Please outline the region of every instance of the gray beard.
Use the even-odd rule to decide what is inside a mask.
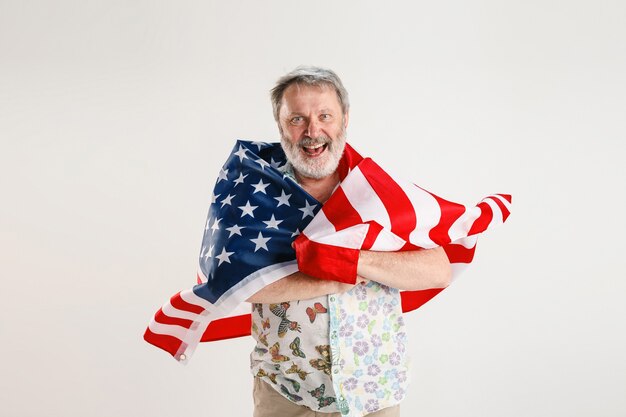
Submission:
[[[326,136],[321,136],[314,138],[307,137],[293,144],[281,133],[281,144],[289,162],[293,166],[294,172],[308,178],[317,179],[321,179],[327,177],[335,172],[338,166],[344,151],[346,142],[346,129],[344,128],[336,139],[332,140]],[[323,162],[308,158],[302,154],[301,147],[305,145],[309,146],[318,144],[327,144],[326,153],[328,154],[323,157]]]

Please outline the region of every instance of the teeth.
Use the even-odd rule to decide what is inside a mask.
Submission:
[[[318,145],[310,146],[303,146],[307,149],[311,149],[314,150],[319,148],[325,145],[323,144],[316,144]]]

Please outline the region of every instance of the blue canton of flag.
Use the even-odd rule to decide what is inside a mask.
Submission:
[[[318,202],[282,172],[286,162],[286,157],[280,145],[276,143],[249,142],[239,140],[219,174],[214,189],[200,254],[199,271],[200,279],[205,282],[193,288],[195,294],[213,304],[244,280],[250,280],[268,272],[277,266],[295,262],[295,252],[291,246],[294,239],[322,207]]]

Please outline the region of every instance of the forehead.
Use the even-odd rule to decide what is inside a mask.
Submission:
[[[281,102],[281,113],[305,112],[325,109],[341,112],[341,105],[337,94],[334,87],[325,84],[319,85],[293,84],[285,89]]]

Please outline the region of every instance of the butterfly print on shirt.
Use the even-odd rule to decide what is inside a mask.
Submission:
[[[284,302],[279,304],[270,304],[269,308],[272,313],[281,319],[278,330],[278,336],[281,338],[285,336],[288,330],[296,331],[301,333],[301,327],[297,322],[289,320],[286,315],[288,310],[290,306],[290,302]]]
[[[300,338],[296,337],[289,346],[292,351],[292,354],[299,357],[303,358],[307,357],[306,356],[300,347]]]
[[[307,375],[311,373],[310,372],[306,372],[302,370],[294,363],[292,363],[292,365],[289,369],[285,371],[286,374],[290,374],[294,373],[298,375],[302,381],[306,380]]]
[[[321,370],[328,375],[331,375],[331,364],[330,345],[319,345],[315,347],[315,348],[322,357],[317,359],[312,359],[308,362],[312,365],[311,366],[318,370]]]
[[[324,397],[325,388],[325,384],[321,384],[320,387],[310,391],[308,391],[314,398],[318,400],[318,409],[325,407],[335,402],[336,402],[336,398],[331,396]]]
[[[281,383],[281,392],[283,392],[290,400],[294,402],[298,402],[302,400],[303,398],[295,394],[290,393],[287,388],[283,385]]]
[[[327,313],[328,310],[327,310],[321,303],[317,302],[312,306],[314,307],[307,307],[306,312],[307,316],[308,316],[311,323],[312,323],[316,320],[317,314]]]
[[[290,360],[290,358],[284,355],[279,354],[280,346],[279,342],[276,342],[273,346],[269,348],[269,351],[272,357],[272,362],[276,363],[285,362]]]

